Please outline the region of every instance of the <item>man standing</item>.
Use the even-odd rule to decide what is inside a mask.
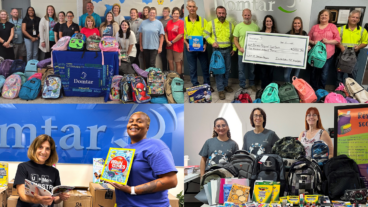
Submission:
[[[166,55],[167,57],[166,41],[163,41],[162,52],[161,51],[160,55],[162,62],[162,70],[164,71],[168,71],[168,63]],[[165,31],[165,29],[169,20],[173,20],[172,19],[170,16],[170,8],[168,7],[164,7],[162,12],[163,16],[160,20],[160,21],[162,24]]]
[[[99,15],[95,13],[94,12],[94,6],[92,2],[88,2],[86,6],[87,13],[83,14],[79,19],[79,23],[80,31],[85,25],[85,20],[87,16],[92,16],[95,20],[96,28],[100,28],[99,27],[101,24],[101,19]]]
[[[27,55],[23,37],[22,28],[22,19],[20,18],[18,18],[18,10],[14,8],[10,13],[11,17],[9,20],[10,23],[14,24],[14,36],[13,40],[14,50],[14,58],[17,59],[23,60],[23,56],[24,57]]]
[[[251,88],[255,93],[257,89],[256,89],[254,81],[255,77],[254,72],[254,64],[250,63],[243,63],[242,61],[243,57],[245,40],[246,34],[249,31],[259,32],[259,27],[253,22],[252,21],[252,15],[251,10],[247,9],[244,9],[242,13],[243,18],[243,22],[240,23],[236,25],[234,32],[234,42],[238,50],[238,61],[239,81],[240,87],[244,89],[247,88],[245,84],[246,84],[245,74],[248,74],[250,88]],[[236,51],[235,47],[233,51]]]
[[[186,46],[184,50],[189,68],[190,73],[190,77],[193,87],[199,85],[197,74],[197,58],[201,66],[203,77],[203,83],[210,85],[210,81],[209,68],[208,58],[206,50],[207,43],[205,38],[203,38],[203,52],[189,52],[189,36],[200,36],[204,37],[203,32],[207,24],[207,20],[197,15],[197,9],[196,4],[194,0],[188,0],[186,7],[190,15],[184,18],[184,42]],[[214,91],[211,86],[211,91]]]
[[[233,43],[232,35],[234,28],[233,24],[226,20],[226,15],[227,15],[225,7],[221,6],[217,6],[216,11],[217,19],[213,20],[206,25],[206,29],[204,30],[204,34],[206,39],[209,44],[212,44],[213,49],[220,51],[225,61],[226,70],[224,75],[215,75],[217,88],[219,92],[219,96],[220,100],[225,100],[225,91],[229,93],[233,93],[233,90],[228,84],[229,75],[231,71],[231,56],[235,54],[236,47]]]

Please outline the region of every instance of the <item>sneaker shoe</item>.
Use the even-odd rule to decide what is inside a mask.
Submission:
[[[230,86],[226,86],[225,89],[226,92],[231,93],[233,92],[233,90]]]
[[[225,91],[219,91],[219,99],[221,100],[225,100],[226,96],[225,95]]]
[[[211,93],[213,93],[215,91],[212,87],[211,85],[210,88]]]
[[[251,85],[253,86],[250,86],[250,89],[255,92],[257,91],[257,89],[255,85]]]

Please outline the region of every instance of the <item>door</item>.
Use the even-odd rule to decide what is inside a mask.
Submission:
[[[2,9],[7,11],[10,16],[11,9],[12,10],[14,8],[18,9],[18,11],[19,17],[23,19],[25,15],[25,13],[27,9],[30,5],[30,0],[1,0],[2,5]]]

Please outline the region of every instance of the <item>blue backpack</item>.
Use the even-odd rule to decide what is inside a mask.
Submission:
[[[260,98],[258,98],[254,100],[253,103],[262,103]]]
[[[0,75],[0,91],[2,91],[2,88],[5,82],[5,77],[2,75]]]
[[[327,144],[323,141],[315,141],[311,148],[311,155],[312,159],[316,160],[319,166],[323,166],[326,161],[328,160],[329,156],[329,149]],[[321,132],[321,136],[323,132],[323,130],[322,129]]]
[[[10,68],[10,74],[13,74],[17,72],[21,72],[24,73],[26,64],[23,60],[15,59],[17,60],[14,60]]]
[[[183,104],[184,102],[184,81],[180,78],[176,77],[172,80],[171,85],[171,89],[172,95],[174,99],[177,104]]]
[[[28,61],[26,66],[25,68],[25,72],[24,72],[27,79],[33,75],[33,74],[37,73],[37,65],[39,61],[34,59]]]
[[[19,98],[23,99],[24,100],[32,100],[36,99],[39,94],[39,93],[41,89],[41,80],[40,80],[36,78],[33,78],[27,81],[23,84],[19,93]]]
[[[320,102],[322,98],[326,97],[329,93],[327,90],[323,89],[319,89],[316,91],[317,101],[318,102]],[[324,103],[324,100],[323,101]]]
[[[278,87],[277,83],[270,83],[265,89],[263,92],[261,99],[261,102],[264,103],[280,103],[280,99],[278,93],[279,93],[278,88]]]
[[[325,65],[325,63],[327,60],[327,53],[325,44],[321,43],[323,42],[318,41],[314,47],[309,51],[308,56],[308,62],[312,67],[321,68]]]
[[[73,34],[69,42],[68,46],[68,50],[79,51],[83,51],[85,49],[86,37],[84,34],[80,33],[76,33],[74,34]]]
[[[168,102],[167,98],[165,97],[167,96],[162,95],[164,96],[161,96],[151,97],[151,103],[158,104],[167,104]]]
[[[225,62],[223,57],[220,51],[214,51],[212,54],[210,64],[209,71],[211,75],[211,76],[216,75],[220,75],[225,74],[226,70]]]

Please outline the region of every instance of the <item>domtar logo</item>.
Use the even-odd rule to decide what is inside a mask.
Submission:
[[[297,9],[290,11],[283,8],[284,7],[279,6],[278,9],[283,12],[286,13],[292,13],[296,11]],[[295,7],[296,3],[296,0],[294,0],[293,4],[291,6],[287,6],[288,8],[292,8]]]
[[[81,79],[85,79],[87,75],[85,72],[82,72],[82,76]]]

